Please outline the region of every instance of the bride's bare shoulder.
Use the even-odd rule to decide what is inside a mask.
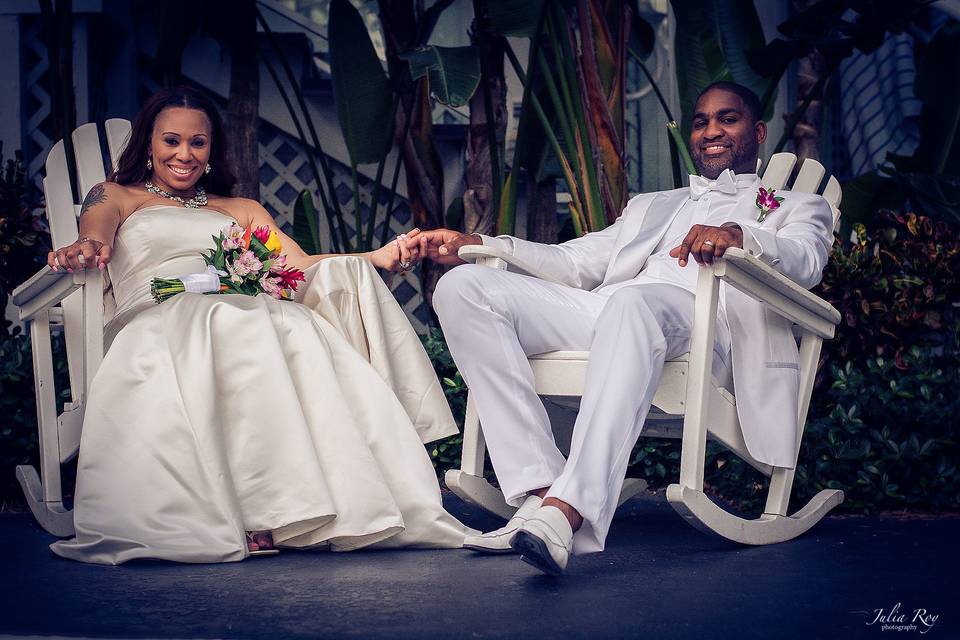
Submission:
[[[133,190],[127,186],[108,181],[103,181],[93,186],[85,196],[81,208],[81,215],[94,210],[117,213],[123,216],[136,196]]]
[[[246,226],[261,218],[266,211],[259,201],[242,197],[226,197],[222,196],[208,195],[208,206],[215,209],[223,212],[237,220],[241,225]]]
[[[142,207],[144,203],[150,200],[151,194],[145,190],[142,184],[121,184],[113,182],[102,183],[110,197],[116,198],[123,218],[127,217],[133,212]]]

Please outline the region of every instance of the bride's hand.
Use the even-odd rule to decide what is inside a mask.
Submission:
[[[112,247],[104,242],[92,238],[84,237],[68,246],[49,252],[47,262],[53,271],[58,271],[61,267],[69,272],[91,268],[95,265],[102,271],[111,260]]]
[[[415,240],[420,233],[420,229],[413,229],[412,231],[398,235],[395,239],[382,247],[368,254],[368,258],[375,267],[395,272],[407,271],[421,260],[420,244]]]

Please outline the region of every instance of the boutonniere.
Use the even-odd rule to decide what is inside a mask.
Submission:
[[[758,223],[763,223],[767,216],[779,207],[784,198],[775,195],[776,191],[773,189],[767,191],[764,187],[760,187],[756,199],[756,205],[759,211],[757,219]]]

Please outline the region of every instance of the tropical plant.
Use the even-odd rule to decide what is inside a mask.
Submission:
[[[634,13],[629,3],[618,0],[579,0],[575,5],[551,2],[527,3],[523,7],[511,2],[491,3],[491,20],[501,36],[525,36],[531,39],[526,71],[508,43],[504,51],[525,89],[513,162],[502,186],[497,229],[510,234],[515,226],[519,171],[524,166],[530,175],[539,176],[548,170],[549,149],[571,196],[571,216],[576,235],[604,228],[619,214],[627,200],[626,173],[624,164],[625,114],[625,63]]]
[[[380,16],[387,46],[387,71],[377,54],[361,14],[348,0],[330,1],[329,54],[335,101],[341,130],[349,154],[353,183],[352,195],[357,239],[351,239],[334,186],[333,172],[307,108],[302,89],[264,17],[257,16],[284,74],[284,83],[272,62],[264,60],[296,127],[315,178],[320,203],[330,228],[334,251],[348,251],[372,249],[382,190],[387,157],[396,141],[402,161],[395,162],[381,229],[380,244],[386,243],[400,169],[404,165],[410,204],[416,226],[431,228],[442,224],[443,172],[432,140],[430,96],[456,107],[465,103],[476,89],[480,73],[475,53],[470,47],[448,48],[425,45],[441,14],[453,1],[443,0],[419,13],[411,2],[379,2]],[[312,196],[302,192],[294,205],[295,237],[308,251],[319,252],[319,236]],[[369,215],[364,226],[360,203],[359,165],[377,164]]]
[[[750,68],[746,52],[765,43],[754,5],[748,0],[712,0],[708,3],[673,0],[677,24],[678,79],[684,116],[679,125],[643,61],[653,48],[654,29],[639,17],[633,3],[622,0],[580,0],[576,2],[516,3],[507,1],[490,3],[495,26],[501,34],[530,37],[530,56],[525,71],[508,45],[505,52],[525,87],[514,161],[504,183],[497,229],[510,234],[515,225],[518,182],[514,170],[523,166],[536,183],[551,172],[564,178],[569,195],[574,235],[606,227],[626,205],[625,136],[625,71],[628,57],[638,63],[650,82],[664,111],[671,144],[676,185],[682,184],[681,163],[688,173],[696,173],[685,143],[696,95],[712,81],[734,80],[769,95],[768,82]]]

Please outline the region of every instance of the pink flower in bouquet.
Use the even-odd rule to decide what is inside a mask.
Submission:
[[[246,250],[234,261],[233,267],[236,274],[243,277],[251,273],[257,273],[263,268],[263,264],[255,255],[252,251]]]
[[[274,274],[278,273],[282,271],[286,268],[287,260],[286,255],[279,255],[271,261],[270,272]]]
[[[271,230],[269,226],[264,225],[253,228],[252,234],[265,246],[267,250],[279,254],[282,248],[278,234]]]
[[[270,236],[270,228],[265,225],[254,227],[252,232],[255,237],[262,243],[266,244]]]
[[[244,228],[234,222],[223,230],[224,238],[222,245],[223,249],[226,251],[242,248],[243,243]]]
[[[226,266],[226,270],[230,281],[238,284],[243,282],[243,277],[238,274],[232,264],[228,263]]]
[[[275,274],[283,287],[296,291],[298,283],[305,280],[304,273],[298,269],[288,268]]]
[[[283,293],[281,284],[279,278],[269,277],[266,273],[258,280],[265,293],[277,299],[281,298]]]

